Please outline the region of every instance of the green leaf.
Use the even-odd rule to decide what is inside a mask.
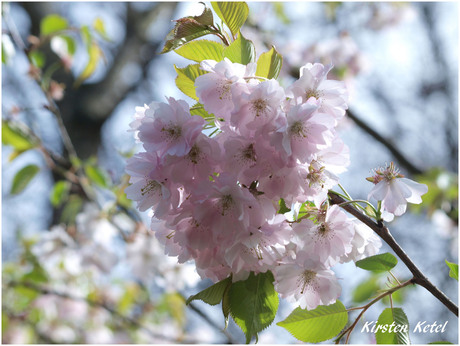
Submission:
[[[200,69],[199,64],[191,64],[184,68],[179,68],[174,65],[174,67],[178,75],[175,81],[178,88],[185,94],[193,99],[198,100],[195,90],[195,79],[199,76],[207,73],[207,71]]]
[[[381,314],[378,319],[376,326],[377,331],[375,336],[376,338],[377,344],[410,344],[409,331],[409,323],[406,315],[401,308],[386,308]],[[393,322],[394,324],[393,328],[390,326]]]
[[[245,65],[255,61],[256,54],[254,45],[253,45],[252,41],[248,40],[240,33],[237,39],[229,46],[224,49],[224,57],[226,57],[235,63],[239,63]]]
[[[34,50],[29,53],[29,58],[32,64],[37,67],[42,69],[45,64],[46,59],[44,54],[40,51],[36,50]]]
[[[174,28],[170,31],[166,37],[166,41],[162,51],[160,52],[163,54],[175,49],[197,38],[204,36],[208,34],[215,33],[215,30],[211,28],[206,24],[201,23],[203,22],[207,22],[206,15],[203,17],[200,16],[196,17],[186,17],[176,20],[176,24]],[[212,21],[212,14],[211,16],[211,23]]]
[[[60,31],[64,30],[68,28],[68,23],[66,19],[56,14],[51,14],[41,20],[40,25],[40,34],[44,36],[47,35]]]
[[[217,61],[223,60],[224,45],[214,41],[204,40],[198,40],[187,43],[176,49],[175,52],[185,58],[198,62],[209,59]]]
[[[221,302],[225,291],[230,284],[231,286],[231,277],[227,277],[229,278],[224,279],[200,292],[196,294],[189,297],[186,302],[186,305],[190,304],[194,300],[198,299],[210,305],[215,305]]]
[[[111,41],[111,40],[108,36],[106,31],[104,21],[99,17],[97,17],[93,22],[93,27],[98,34],[105,40],[107,41]]]
[[[99,60],[99,58],[103,55],[101,50],[97,43],[93,41],[88,47],[88,51],[87,49],[89,59],[87,64],[85,68],[78,77],[75,83],[75,87],[78,87],[84,81],[90,77],[95,71],[97,67]]]
[[[222,20],[227,26],[230,30],[233,36],[237,34],[245,22],[247,18],[249,13],[249,9],[248,5],[244,2],[211,2],[212,7],[216,13]]]
[[[33,148],[37,145],[28,136],[27,134],[26,134],[18,128],[14,126],[10,123],[6,121],[2,121],[2,144],[7,145],[11,145],[17,152],[21,153]]]
[[[275,47],[272,47],[270,51],[263,53],[259,58],[257,62],[257,66],[256,75],[262,77],[270,79],[276,79],[279,75],[282,65],[283,61],[283,57],[276,51]]]
[[[33,179],[40,169],[37,165],[31,164],[26,166],[16,173],[15,177],[14,177],[10,193],[14,195],[18,194],[24,190],[32,179]]]
[[[103,171],[99,168],[96,166],[89,165],[85,167],[85,172],[89,179],[94,183],[102,187],[106,187],[108,186],[107,182],[107,178]]]
[[[225,320],[225,326],[224,330],[226,328],[228,324],[228,320],[230,312],[230,300],[229,293],[231,285],[231,282],[227,285],[224,291],[222,299],[222,310]]]
[[[269,326],[273,322],[278,308],[279,300],[273,285],[274,277],[270,271],[256,275],[252,272],[247,280],[233,283],[229,291],[229,302],[230,312],[232,317],[238,326],[242,329],[246,336],[246,343],[250,342],[253,336],[257,337],[257,333]]]
[[[83,205],[83,202],[81,198],[77,195],[71,195],[68,200],[68,201],[65,206],[61,215],[60,221],[63,223],[68,224],[75,224],[75,220],[77,215],[80,211]]]
[[[397,262],[398,262],[396,257],[389,253],[381,254],[365,258],[356,262],[356,266],[362,269],[375,272],[377,273],[391,270],[392,268],[396,266]]]
[[[377,292],[380,288],[380,286],[378,282],[378,276],[371,276],[370,278],[361,283],[353,290],[352,294],[352,298],[353,302],[357,303],[361,303],[367,300],[376,294]]]
[[[458,264],[450,262],[446,260],[445,261],[447,265],[450,269],[449,274],[450,277],[456,279],[458,282]]]
[[[50,194],[50,201],[53,206],[56,207],[60,206],[68,196],[70,191],[71,186],[70,182],[62,180],[57,182],[56,182]]]
[[[283,214],[291,211],[291,209],[289,209],[286,205],[285,201],[282,197],[279,201],[280,210],[279,208],[278,214]]]
[[[316,343],[331,339],[339,333],[344,327],[348,320],[348,314],[344,305],[337,299],[336,303],[325,306],[318,306],[316,309],[312,310],[301,309],[300,307],[296,308],[285,320],[278,323],[277,324],[290,332],[294,337],[304,342]]]
[[[447,341],[437,341],[435,342],[431,342],[427,344],[452,344],[451,342]]]

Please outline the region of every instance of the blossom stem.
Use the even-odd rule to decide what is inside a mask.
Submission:
[[[415,277],[386,291],[380,295],[364,306],[355,308],[347,309],[347,311],[362,309],[362,310],[353,323],[346,329],[341,333],[335,341],[335,344],[339,344],[340,340],[344,335],[348,334],[345,343],[348,343],[349,338],[356,325],[363,315],[370,307],[383,298],[393,293],[398,290],[411,284],[415,284]]]
[[[339,204],[337,205],[340,206],[340,207],[347,204],[351,204],[355,205],[355,202],[356,203],[364,203],[370,206],[374,212],[375,215],[377,215],[377,211],[373,205],[368,201],[364,200],[349,200],[351,201],[346,201]],[[360,205],[356,205],[357,206],[359,206]]]
[[[369,227],[383,239],[403,262],[414,276],[413,283],[417,284],[423,287],[427,290],[453,313],[458,317],[458,306],[453,302],[428,279],[413,262],[393,237],[387,227],[379,220],[377,224],[370,218],[357,209],[350,205],[343,205],[342,208],[354,216]],[[329,196],[332,204],[340,204],[346,201],[343,198],[330,191]]]

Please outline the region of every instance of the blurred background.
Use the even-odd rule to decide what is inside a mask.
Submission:
[[[231,322],[223,333],[224,321],[220,307],[197,302],[186,308],[184,299],[212,284],[199,278],[192,264],[177,265],[148,232],[149,215],[138,213],[122,191],[128,182],[124,170],[126,158],[139,150],[129,129],[136,107],[171,96],[193,102],[176,88],[173,63],[182,68],[191,63],[175,53],[159,54],[174,19],[202,13],[203,5],[196,2],[126,3],[2,2],[2,342],[11,343],[244,343],[243,333]],[[392,3],[320,2],[249,2],[250,15],[241,33],[256,44],[257,55],[274,45],[284,58],[279,82],[286,87],[298,76],[299,67],[309,62],[334,63],[333,77],[345,81],[350,92],[349,114],[340,126],[341,137],[350,148],[352,164],[340,180],[355,199],[365,199],[373,185],[365,180],[375,168],[394,161],[404,175],[430,187],[422,203],[389,225],[395,238],[424,273],[457,304],[459,283],[450,277],[445,260],[458,263],[458,4],[454,2]],[[405,289],[393,297],[394,306],[402,306],[412,326],[421,321],[448,323],[444,334],[410,334],[412,343],[443,341],[458,342],[458,319],[421,287]],[[358,269],[352,263],[335,267],[343,288],[341,299],[347,307],[360,306],[386,284],[386,275],[373,275]],[[295,343],[293,336],[275,324],[260,334],[259,343]],[[360,333],[360,323],[351,337],[351,343],[375,343],[373,334]],[[363,321],[374,321],[389,302],[384,300],[367,311]],[[284,319],[295,307],[282,301],[275,323]],[[411,278],[408,270],[400,263],[393,272],[400,281]],[[65,21],[65,35],[46,35],[47,31],[59,30]],[[391,251],[383,246],[381,252]]]

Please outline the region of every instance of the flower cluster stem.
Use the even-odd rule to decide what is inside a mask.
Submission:
[[[407,267],[414,276],[413,283],[417,284],[423,287],[427,290],[453,313],[458,317],[458,306],[453,302],[425,276],[396,241],[386,226],[382,222],[376,223],[371,219],[349,204],[340,206],[345,210],[354,216],[369,227],[385,241]],[[334,193],[329,192],[329,196],[331,203],[340,205],[342,203],[347,201]]]

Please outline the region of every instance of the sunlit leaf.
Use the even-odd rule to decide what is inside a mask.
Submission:
[[[410,344],[409,331],[409,323],[406,315],[401,308],[386,308],[381,314],[378,319],[376,327],[378,330],[375,335],[377,344]],[[393,327],[391,330],[390,326],[393,322],[393,326],[398,326],[397,328]]]
[[[178,88],[185,94],[193,99],[198,100],[198,98],[196,95],[194,82],[195,83],[195,78],[208,72],[200,69],[199,64],[193,64],[183,68],[179,68],[174,65],[174,67],[178,75],[175,81]]]
[[[277,292],[274,289],[273,282],[274,280],[272,272],[268,272],[255,275],[251,272],[249,278],[243,281],[239,281],[232,284],[229,291],[229,301],[230,313],[233,319],[246,335],[246,343],[249,343],[254,336],[257,341],[257,334],[269,326],[274,320],[278,307],[279,301]]]
[[[312,310],[301,309],[300,307],[296,308],[285,320],[276,324],[288,330],[295,338],[304,342],[316,343],[331,339],[339,333],[345,326],[348,320],[348,314],[346,308],[341,302],[337,300],[336,303],[325,306],[318,306],[316,309]]]
[[[169,33],[166,38],[165,44],[161,53],[166,53],[179,47],[197,38],[210,34],[215,31],[206,25],[200,23],[194,19],[189,17],[185,17],[180,19],[176,21],[176,25]]]
[[[43,53],[43,52],[36,50],[34,50],[29,53],[29,58],[30,60],[33,65],[39,68],[43,68],[43,67],[45,64],[46,59],[44,54]]]
[[[88,50],[88,62],[85,68],[82,72],[78,77],[75,83],[76,88],[78,86],[84,81],[90,77],[95,71],[97,67],[99,61],[102,56],[102,52],[100,48],[96,42],[92,42],[89,47]]]
[[[282,197],[279,201],[279,204],[280,208],[278,212],[279,214],[283,214],[291,211],[291,209],[289,209],[286,205],[285,201]]]
[[[104,21],[99,17],[97,17],[93,22],[93,27],[98,34],[104,39],[107,41],[111,41],[107,34]]]
[[[10,193],[14,195],[19,193],[23,191],[39,171],[40,169],[37,165],[31,164],[26,166],[16,173],[15,177],[14,177]]]
[[[76,215],[81,211],[83,204],[82,198],[77,195],[71,195],[66,203],[60,218],[61,222],[67,224],[75,224]]]
[[[359,284],[353,291],[352,294],[352,298],[353,302],[357,303],[361,303],[367,300],[376,294],[380,287],[380,286],[378,281],[379,277],[374,275],[368,279]]]
[[[252,42],[248,40],[240,33],[237,39],[224,49],[224,56],[230,60],[235,63],[239,63],[245,65],[252,62],[255,62],[256,53],[255,48]]]
[[[200,292],[196,294],[189,297],[186,302],[187,305],[191,303],[194,300],[201,300],[206,303],[210,305],[215,305],[221,302],[225,291],[231,283],[231,277],[227,277],[229,278],[224,279]]]
[[[68,196],[70,191],[71,184],[67,181],[62,180],[55,183],[52,190],[50,194],[50,198],[51,204],[55,207],[60,206],[65,200]]]
[[[256,75],[262,77],[270,79],[276,79],[280,72],[282,66],[283,60],[282,56],[276,51],[275,47],[272,47],[270,51],[263,53],[259,58],[257,62],[257,66]]]
[[[209,59],[212,60],[219,61],[223,60],[223,52],[225,47],[221,44],[217,42],[213,41],[205,40],[195,40],[197,41],[192,41],[182,46],[175,50],[176,53],[190,60],[198,62]]]
[[[356,262],[356,266],[362,269],[372,271],[377,273],[380,272],[388,271],[395,267],[398,261],[396,257],[389,253],[381,254],[365,258]]]
[[[6,121],[2,121],[2,144],[12,146],[18,154],[18,155],[23,152],[33,148],[36,146],[36,143],[26,134],[18,128]]]
[[[99,168],[96,166],[91,165],[87,165],[85,168],[85,172],[88,177],[90,181],[102,187],[107,187],[108,183],[107,182],[107,178],[103,171]]]
[[[458,282],[458,264],[450,262],[446,260],[445,261],[447,265],[450,269],[449,274],[450,277],[456,279]]]
[[[248,5],[244,2],[230,2],[211,2],[213,9],[216,13],[222,20],[227,26],[230,30],[233,36],[237,34],[245,22],[247,18],[249,13],[249,9]]]
[[[42,19],[40,23],[40,34],[44,36],[47,35],[64,30],[68,28],[68,21],[64,18],[56,14],[51,14]]]

